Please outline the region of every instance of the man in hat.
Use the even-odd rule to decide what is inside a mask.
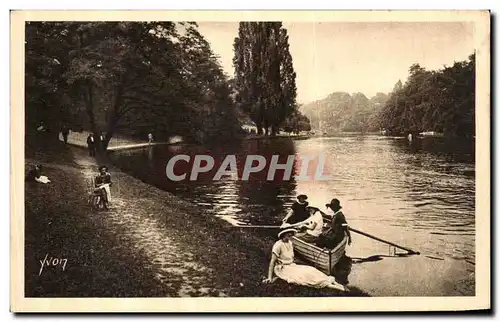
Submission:
[[[67,125],[63,125],[61,129],[61,133],[63,137],[64,143],[67,144],[69,132],[69,129]]]
[[[348,244],[351,245],[351,236],[349,231],[347,222],[344,215],[341,210],[340,200],[333,198],[330,203],[325,205],[328,208],[333,212],[331,222],[329,226],[319,237],[317,242],[317,246],[321,247],[325,247],[330,249],[334,249],[344,238],[346,235],[348,238]]]
[[[97,140],[98,145],[97,145],[99,153],[105,152],[105,150],[106,150],[104,146],[105,136],[103,132],[102,131]]]
[[[105,207],[108,208],[109,203],[111,200],[110,187],[112,184],[111,180],[111,176],[106,165],[102,165],[100,166],[99,167],[99,173],[96,177],[94,181],[95,181],[95,185],[96,191],[100,193],[102,198],[103,198]]]
[[[90,133],[87,138],[87,142],[89,154],[90,157],[95,157],[96,151],[96,141],[94,136],[93,133]]]
[[[287,223],[293,225],[302,222],[306,220],[311,216],[307,208],[308,207],[307,196],[303,194],[297,195],[297,201],[294,202],[290,210],[284,218],[283,220],[283,224]]]

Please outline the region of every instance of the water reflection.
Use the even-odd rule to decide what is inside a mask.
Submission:
[[[324,205],[334,197],[340,199],[350,224],[362,229],[382,234],[392,241],[404,244],[418,245],[420,250],[434,254],[439,257],[446,256],[474,261],[475,197],[474,144],[470,142],[447,141],[442,139],[413,139],[411,146],[406,139],[375,136],[351,136],[347,137],[325,137],[294,141],[290,139],[256,140],[245,141],[239,144],[209,148],[179,145],[150,147],[141,151],[116,153],[113,158],[121,168],[139,178],[162,189],[170,191],[233,223],[245,223],[271,225],[279,223],[296,195],[300,193],[307,193],[310,204],[324,209]],[[220,164],[227,154],[236,154],[239,176],[247,155],[256,154],[265,156],[268,161],[273,154],[280,154],[280,162],[285,162],[287,156],[292,154],[316,156],[323,152],[326,159],[326,172],[333,177],[328,181],[312,181],[279,180],[284,171],[278,171],[276,181],[266,181],[267,170],[250,176],[250,181],[234,181],[227,177],[220,181],[211,181],[216,170],[201,175],[198,181],[171,182],[165,175],[165,166],[170,157],[177,154],[207,154],[214,157],[216,165]],[[178,171],[189,170],[189,164],[184,164]]]
[[[409,149],[400,142],[393,144],[400,150],[398,154],[401,165],[401,182],[403,186],[400,198],[410,206],[405,210],[406,218],[400,223],[404,226],[409,226],[418,231],[422,231],[420,245],[424,251],[457,259],[468,259],[474,262],[475,210],[475,187],[473,161],[474,163],[474,145],[469,142],[452,142],[444,140],[426,139],[422,140],[415,140]]]

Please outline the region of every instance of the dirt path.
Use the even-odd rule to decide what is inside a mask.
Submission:
[[[212,278],[214,272],[194,260],[193,255],[169,237],[169,230],[165,221],[161,221],[162,216],[155,211],[157,200],[153,200],[130,193],[130,189],[120,189],[126,184],[122,173],[118,172],[113,176],[112,203],[109,211],[99,213],[108,229],[115,234],[121,245],[129,251],[139,254],[147,259],[143,264],[145,268],[154,271],[157,282],[178,289],[178,296],[205,296],[209,295],[224,296],[225,294],[219,290],[215,290]],[[89,188],[92,177],[96,174],[97,165],[94,159],[87,156],[84,151],[74,149],[75,161],[81,169],[82,179]]]
[[[161,145],[168,144],[167,142],[157,142],[149,143],[143,140],[142,141],[137,139],[113,136],[108,144],[107,151],[113,151],[124,150],[134,148],[138,148],[157,145]],[[88,148],[87,147],[86,139],[90,132],[86,131],[80,132],[71,132],[68,138],[67,143],[70,145],[84,148]],[[59,133],[59,140],[63,142],[63,137],[61,133]]]

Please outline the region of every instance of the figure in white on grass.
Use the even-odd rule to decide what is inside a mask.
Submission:
[[[153,135],[154,134],[150,133],[148,135],[148,143],[151,144],[153,143]]]
[[[50,182],[51,182],[48,178],[47,176],[42,175],[42,165],[36,164],[33,168],[29,170],[27,174],[26,179],[28,182],[33,181],[40,183],[46,184]]]
[[[312,266],[304,265],[299,265],[294,263],[294,256],[293,245],[291,239],[297,230],[289,227],[282,229],[278,235],[279,240],[273,245],[271,259],[268,271],[268,277],[262,282],[267,283],[272,283],[278,278],[279,278],[291,284],[301,285],[316,288],[330,288],[343,291],[349,291],[346,287],[338,283],[333,276],[328,276]]]

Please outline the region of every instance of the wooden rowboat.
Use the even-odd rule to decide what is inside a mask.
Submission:
[[[329,275],[333,274],[335,265],[336,265],[345,253],[345,250],[348,244],[348,236],[345,236],[343,240],[333,249],[324,249],[300,239],[300,236],[294,236],[292,239],[294,251],[298,257],[304,260],[324,273]],[[332,217],[322,213],[324,224],[324,228],[332,222]]]
[[[319,270],[328,275],[332,275],[334,271],[334,267],[345,253],[345,250],[348,243],[348,238],[346,235],[344,238],[333,250],[323,249],[312,244],[306,242],[299,237],[301,236],[294,236],[292,239],[293,246],[295,254],[300,258],[306,260],[310,264],[315,267]]]

